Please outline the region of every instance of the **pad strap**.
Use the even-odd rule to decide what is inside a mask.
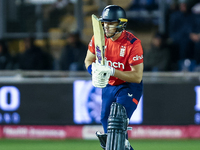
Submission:
[[[107,129],[109,130],[114,129],[123,130],[121,131],[126,131],[127,129],[128,124],[126,111],[123,105],[122,105],[118,103],[113,103],[111,106],[110,114],[108,120],[108,125]]]

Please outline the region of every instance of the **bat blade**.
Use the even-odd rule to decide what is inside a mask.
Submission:
[[[92,22],[93,28],[94,38],[95,48],[96,58],[100,64],[105,65],[105,57],[104,59],[105,55],[104,57],[105,53],[104,55],[105,49],[104,50],[105,46],[105,40],[104,31],[100,20],[93,14],[92,17]]]

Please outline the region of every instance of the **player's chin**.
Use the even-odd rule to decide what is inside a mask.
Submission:
[[[106,37],[110,38],[111,37],[114,35],[110,33],[106,33]]]

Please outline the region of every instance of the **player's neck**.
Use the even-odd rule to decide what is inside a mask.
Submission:
[[[113,41],[117,40],[120,36],[121,36],[122,32],[118,32],[114,35],[115,36],[110,39]]]

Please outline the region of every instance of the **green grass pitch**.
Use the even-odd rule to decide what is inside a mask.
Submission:
[[[102,150],[99,144],[99,140],[84,140],[76,139],[56,140],[33,140],[26,139],[28,140],[22,139],[1,139],[0,142],[0,150]],[[174,140],[162,139],[160,140],[156,139],[148,140],[140,139],[142,140],[137,139],[133,140],[131,138],[130,142],[134,149],[135,150],[199,150],[200,148],[200,139],[192,139]]]

